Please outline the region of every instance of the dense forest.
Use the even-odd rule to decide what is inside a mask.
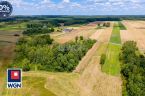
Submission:
[[[145,73],[145,56],[144,56],[140,54],[138,49],[136,45],[136,42],[132,41],[128,41],[123,44],[122,51],[120,55],[120,59],[122,62],[121,68],[121,72],[123,80],[123,96],[145,96],[145,75],[144,77]]]
[[[74,69],[82,58],[86,53],[93,45],[96,41],[94,40],[89,40],[91,39],[84,40],[82,36],[77,38],[74,42],[70,42],[62,45],[56,44],[52,44],[53,40],[51,39],[49,35],[42,35],[40,36],[24,37],[20,39],[16,46],[16,51],[15,49],[16,55],[16,56],[13,62],[13,66],[21,68],[25,71],[34,70],[40,70],[53,71],[64,72],[62,71],[70,72]]]

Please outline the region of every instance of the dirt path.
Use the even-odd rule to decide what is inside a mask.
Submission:
[[[122,43],[129,40],[132,40],[137,42],[137,46],[138,46],[140,50],[145,52],[145,22],[143,21],[123,21],[123,23],[127,28],[127,30],[121,31],[121,38],[123,42]]]
[[[90,37],[93,38],[97,37],[96,38],[96,40],[100,41],[98,42],[90,49],[86,55],[79,64],[75,71],[76,72],[80,72],[80,77],[78,81],[78,83],[80,90],[80,96],[121,96],[121,78],[119,77],[111,76],[106,74],[101,71],[101,67],[99,63],[100,59],[100,56],[98,54],[100,50],[98,50],[99,46],[101,46],[102,43],[107,43],[109,41],[111,34],[112,30],[112,26],[111,28],[106,29],[101,32],[101,34],[99,33],[95,33],[93,34],[97,36],[92,36]],[[100,34],[100,36],[99,36],[95,34]]]

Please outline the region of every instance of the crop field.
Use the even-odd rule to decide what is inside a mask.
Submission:
[[[136,41],[137,43],[138,48],[143,52],[145,52],[145,21],[123,21],[123,23],[127,28],[127,30],[121,30],[121,33],[122,43],[129,40]]]
[[[8,31],[12,32],[19,31],[23,30],[25,27],[26,23],[18,23],[16,24],[0,24],[1,25],[3,26],[1,28],[0,26],[0,31]]]
[[[110,43],[121,44],[120,31],[120,26],[119,28],[118,24],[114,24],[114,26],[110,40]]]
[[[113,29],[109,44],[108,43],[108,48],[106,54],[106,58],[105,63],[102,68],[103,71],[109,74],[114,75],[119,75],[120,73],[120,67],[119,54],[121,49],[121,45],[119,44],[121,44],[120,29],[117,23],[115,23]]]
[[[22,31],[25,27],[26,23],[14,24],[8,24],[8,26],[1,24],[1,25],[5,26],[0,28],[0,68],[3,68],[2,70],[0,69],[0,96],[122,96],[122,81],[120,72],[121,68],[119,59],[119,55],[121,51],[122,44],[127,41],[130,40],[136,41],[138,46],[141,51],[145,53],[145,21],[132,21],[127,20],[118,22],[112,21],[110,23],[110,27],[106,27],[99,29],[96,28],[98,22],[94,22],[86,24],[82,24],[68,25],[64,28],[74,29],[70,32],[58,32],[46,33],[47,35],[49,34],[51,38],[53,38],[55,43],[50,43],[53,45],[45,45],[45,50],[42,49],[36,53],[41,53],[42,50],[44,51],[52,47],[57,43],[58,44],[62,45],[68,42],[72,41],[79,42],[74,40],[76,40],[76,36],[82,36],[86,39],[96,40],[93,46],[84,53],[83,57],[78,60],[77,65],[72,71],[57,71],[49,71],[39,70],[35,71],[34,68],[27,72],[23,72],[23,79],[22,88],[17,90],[18,89],[6,89],[6,71],[4,71],[12,62],[15,55],[14,50],[16,46],[16,43],[20,37],[23,37]],[[105,63],[102,66],[100,63],[100,59],[103,53],[106,55]],[[60,57],[60,62],[66,62],[68,58],[64,56],[63,50]],[[67,55],[72,59],[73,54]],[[13,36],[18,33],[20,36]],[[84,43],[80,39],[80,44]],[[50,55],[55,56],[52,52]],[[43,34],[37,34],[38,36]],[[55,52],[57,50],[57,49],[53,51]],[[61,66],[66,67],[65,65]],[[56,27],[56,29],[58,28],[60,27]],[[68,52],[66,55],[70,53]],[[21,62],[24,63],[26,62]],[[47,68],[50,66],[46,67]]]
[[[120,26],[120,30],[127,30],[126,26],[124,26],[124,25],[121,21],[119,22],[118,23],[119,28]]]
[[[45,84],[46,80],[45,78],[41,77],[23,77],[23,88],[19,90],[4,89],[3,94],[2,92],[2,96],[12,96],[14,94],[18,94],[15,96],[22,96],[26,95],[24,96],[38,95],[39,94],[41,96],[57,96],[50,91],[46,89],[45,89],[43,85]],[[29,86],[29,88],[28,88],[24,86]],[[4,87],[5,89],[5,86]]]
[[[75,37],[78,36],[83,36],[85,38],[89,38],[92,34],[96,32],[97,28],[96,30],[96,24],[92,24],[91,27],[88,23],[88,25],[85,25],[78,28],[74,29],[70,32],[64,33],[60,33],[57,35],[56,36],[52,35],[50,35],[54,37],[53,38],[56,42],[60,43],[64,43],[68,42],[72,40],[75,40]]]
[[[106,55],[107,53],[106,57],[107,56],[105,63],[102,68],[103,71],[109,74],[114,75],[119,75],[120,73],[120,66],[119,55],[121,48],[121,46],[120,45],[116,45],[111,43],[109,43],[108,49]]]
[[[22,29],[24,27],[24,23],[19,25],[20,24],[10,25],[7,26],[7,24],[0,23],[0,27],[1,25],[0,30],[0,82],[1,80],[0,85],[0,90],[4,89],[3,88],[3,83],[4,83],[6,79],[4,78],[5,74],[5,71],[4,71],[9,65],[12,61],[12,59],[14,56],[14,54],[15,44],[20,37],[16,36],[13,35],[16,34],[20,34],[18,35],[22,36],[21,29],[19,27],[21,26]],[[4,96],[2,95],[1,95],[2,93],[0,92],[0,96]]]
[[[19,90],[16,90],[6,89],[4,84],[3,87],[2,96],[13,96],[14,94],[18,94],[18,96],[33,96],[31,95],[38,96],[87,96],[121,96],[121,82],[120,78],[113,76],[112,76],[105,74],[101,71],[101,67],[99,63],[99,59],[101,54],[105,52],[106,52],[108,44],[111,34],[113,26],[113,22],[111,26],[112,27],[101,29],[95,29],[96,25],[95,26],[89,25],[88,27],[84,26],[83,26],[79,28],[79,32],[75,32],[77,33],[76,37],[81,35],[86,36],[86,38],[96,39],[98,42],[95,43],[93,47],[89,50],[84,58],[80,62],[77,68],[80,73],[74,73],[75,71],[72,73],[67,73],[63,72],[59,73],[35,71],[33,73],[32,71],[23,73],[23,88]],[[58,37],[65,36],[72,34],[73,33],[70,33],[66,34],[61,34]],[[57,37],[58,33],[54,33],[53,35]],[[87,33],[88,30],[92,30],[90,31]],[[86,63],[85,64],[81,63],[82,62]],[[106,90],[105,92],[102,90]],[[72,40],[72,39],[73,38],[69,39]]]
[[[85,55],[87,56],[83,57],[87,59],[82,59],[82,60],[78,66],[78,67],[82,67],[81,68],[77,68],[77,73],[78,71],[81,74],[79,80],[78,84],[80,87],[80,96],[121,96],[121,79],[119,77],[108,75],[104,73],[101,71],[101,67],[99,63],[100,58],[101,54],[105,52],[107,50],[107,46],[109,42],[112,30],[113,27],[104,30],[97,40],[100,41],[96,43],[89,52],[90,53]],[[91,59],[89,59],[90,57],[91,55]],[[79,71],[78,70],[78,69],[81,70]]]
[[[17,90],[9,89],[5,88],[5,86],[3,86],[4,88],[3,92],[3,96],[13,96],[14,94],[18,94],[14,96],[33,96],[31,95],[38,96],[36,95],[41,96],[60,96],[58,95],[64,96],[68,96],[69,93],[69,96],[79,96],[78,89],[74,86],[75,82],[78,77],[78,75],[76,74],[60,73],[43,72],[35,72],[37,71],[33,72],[23,73],[23,88],[19,90],[15,89]]]

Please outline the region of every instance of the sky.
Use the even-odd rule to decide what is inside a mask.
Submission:
[[[9,1],[13,6],[13,11],[12,15],[145,15],[145,0],[6,0],[4,1]]]

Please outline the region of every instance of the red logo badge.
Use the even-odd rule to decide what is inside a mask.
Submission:
[[[11,79],[15,79],[16,81],[16,79],[20,79],[20,72],[18,71],[11,71]]]

